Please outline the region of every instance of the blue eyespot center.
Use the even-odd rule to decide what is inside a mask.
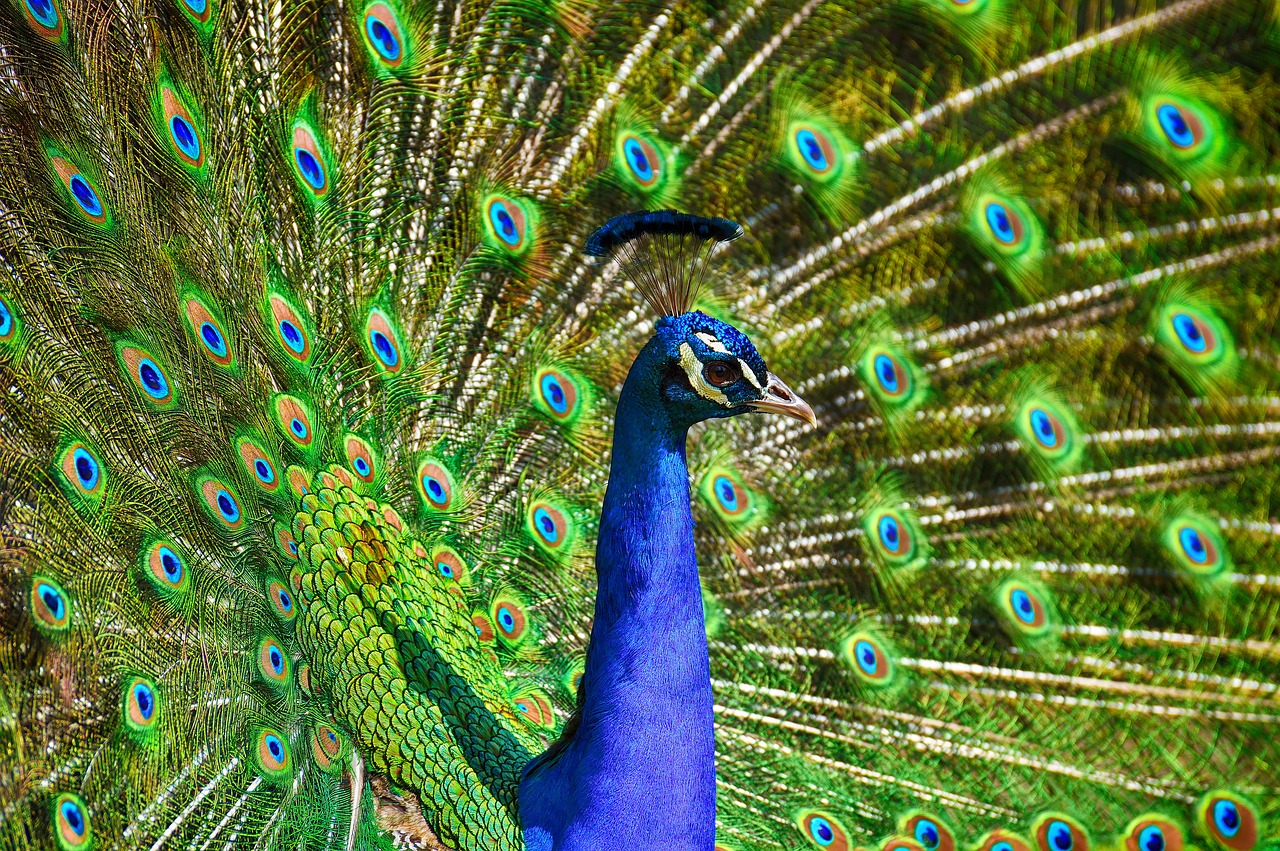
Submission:
[[[878,659],[878,655],[871,643],[865,640],[860,640],[855,643],[854,654],[857,663],[863,672],[869,675],[873,675],[877,673],[879,668]]]
[[[1010,595],[1010,600],[1014,614],[1022,622],[1029,625],[1033,623],[1035,619],[1035,612],[1033,604],[1029,594],[1024,589],[1014,589]]]
[[[199,160],[201,152],[201,145],[194,128],[185,118],[179,115],[174,115],[170,120],[169,125],[174,142],[182,153],[191,160]]]
[[[825,847],[831,845],[835,839],[835,834],[834,829],[828,820],[820,816],[814,816],[810,819],[809,826],[810,834],[818,844]]]
[[[830,166],[826,153],[813,131],[806,129],[801,129],[796,133],[795,140],[802,157],[807,164],[816,171],[826,171]]]
[[[86,824],[82,814],[78,805],[71,801],[63,801],[59,807],[59,811],[63,819],[67,825],[77,836],[83,836],[86,829]]]
[[[1072,832],[1070,828],[1066,823],[1059,821],[1055,821],[1050,824],[1047,833],[1048,839],[1052,846],[1060,851],[1070,851],[1074,843]]]
[[[368,462],[362,457],[356,457],[354,461],[353,465],[356,470],[361,476],[365,476],[369,475],[370,469]]]
[[[1179,108],[1171,104],[1162,104],[1157,110],[1157,118],[1162,129],[1169,141],[1178,148],[1188,148],[1194,145],[1196,140],[1185,117]]]
[[[1186,556],[1197,564],[1204,564],[1208,559],[1208,549],[1200,533],[1195,529],[1189,526],[1184,526],[1179,531],[1179,543]]]
[[[325,186],[325,176],[323,168],[315,156],[309,151],[300,147],[294,149],[296,162],[300,173],[308,185],[313,189],[317,191],[323,190]]]
[[[290,426],[291,432],[300,439],[306,438],[307,432],[307,426],[297,417],[291,419]]]
[[[58,24],[58,12],[50,0],[26,0],[27,7],[39,24],[47,29],[55,29]]]
[[[269,464],[263,459],[257,459],[254,464],[255,473],[260,480],[265,483],[270,484],[275,478],[274,472]]]
[[[1043,410],[1038,408],[1032,410],[1030,417],[1033,433],[1039,443],[1046,448],[1052,449],[1058,446],[1059,439],[1050,416]]]
[[[568,397],[558,379],[552,373],[543,376],[540,382],[540,387],[543,397],[554,412],[563,415],[568,411]]]
[[[1189,351],[1196,354],[1200,354],[1206,351],[1208,345],[1208,341],[1197,323],[1187,313],[1176,313],[1171,320],[1172,325],[1182,345]]]
[[[388,62],[394,62],[400,57],[401,49],[399,42],[389,28],[380,20],[372,15],[366,17],[366,32],[372,45],[380,56]]]
[[[54,620],[61,621],[65,615],[65,605],[62,594],[52,586],[41,582],[37,587],[37,594]]]
[[[1138,842],[1139,849],[1142,851],[1164,851],[1166,845],[1164,836],[1160,828],[1154,825],[1149,825],[1140,832]]]
[[[207,9],[207,4],[208,0],[183,0],[184,4],[194,13],[198,16],[202,16]]]
[[[283,589],[279,589],[277,594],[281,609],[286,613],[290,612],[292,610],[293,606],[292,600],[289,594]]]
[[[288,319],[284,319],[279,321],[279,330],[282,338],[288,347],[296,354],[301,354],[305,349],[306,345],[306,341],[304,336],[298,327]]]
[[[925,847],[926,851],[934,851],[938,846],[940,842],[940,836],[937,826],[933,822],[926,819],[922,819],[916,823],[914,834],[915,838]]]
[[[219,491],[216,496],[216,502],[220,513],[224,519],[229,523],[234,523],[238,521],[240,517],[240,513],[239,506],[229,492],[224,489]]]
[[[279,739],[273,735],[266,735],[265,740],[268,751],[277,762],[283,762],[283,746]]]
[[[624,153],[633,173],[642,181],[646,182],[651,181],[654,177],[653,167],[641,144],[636,139],[627,139],[624,145]]]
[[[437,564],[437,569],[440,575],[446,578],[454,578],[454,570],[450,565],[443,561],[439,561]]]
[[[207,347],[215,354],[219,357],[225,357],[227,353],[226,344],[219,330],[211,322],[205,322],[201,324],[200,330],[201,336]]]
[[[73,461],[81,487],[86,490],[92,490],[97,486],[100,475],[99,467],[95,459],[84,448],[77,448],[73,454]]]
[[[514,247],[520,243],[520,234],[515,221],[502,202],[495,201],[490,206],[490,219],[495,231],[501,240],[508,245]]]
[[[997,843],[990,848],[990,851],[1015,851],[1010,843],[1004,841]]]
[[[0,298],[0,338],[7,336],[10,332],[13,326],[13,318],[10,310],[7,304]]]
[[[160,563],[165,576],[171,583],[176,584],[181,580],[183,571],[182,562],[173,551],[166,547],[160,547]]]
[[[162,399],[168,395],[169,391],[166,379],[155,362],[147,358],[143,358],[138,364],[138,376],[145,392],[154,399]]]
[[[884,391],[888,393],[897,393],[900,389],[900,383],[893,359],[885,354],[879,354],[874,358],[873,367],[878,381]]]
[[[513,630],[515,626],[515,619],[509,609],[504,606],[499,609],[498,616],[499,623],[505,631],[509,632]]]
[[[1227,800],[1219,800],[1214,803],[1213,814],[1215,825],[1222,834],[1229,838],[1234,837],[1240,828],[1241,822],[1238,808],[1234,802]]]
[[[886,515],[881,517],[877,524],[879,537],[882,545],[891,551],[896,551],[899,547],[901,540],[901,535],[899,523],[894,517]]]
[[[71,192],[85,213],[92,217],[100,217],[103,213],[103,207],[96,193],[83,176],[76,173],[69,181]]]
[[[554,520],[546,509],[539,507],[534,514],[534,524],[540,536],[548,543],[555,543],[558,538],[558,532],[556,524]]]
[[[282,674],[284,665],[282,655],[279,649],[275,645],[271,645],[269,652],[269,661],[274,672],[278,675]]]
[[[440,481],[428,474],[423,476],[424,489],[430,501],[437,505],[443,505],[447,502],[448,496],[446,491]]]
[[[388,367],[394,367],[399,360],[399,353],[385,334],[375,328],[370,333],[370,340],[376,354],[381,362]]]
[[[143,683],[137,683],[134,687],[134,697],[136,705],[140,714],[144,720],[149,720],[153,714],[154,708],[154,704],[151,689]]]
[[[985,216],[992,233],[998,241],[1009,246],[1018,240],[1008,211],[1004,205],[996,202],[990,202],[985,209]]]

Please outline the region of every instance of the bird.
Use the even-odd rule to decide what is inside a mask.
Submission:
[[[589,847],[866,851],[1249,851],[1280,839],[1280,565],[1277,232],[1277,6],[1252,0],[848,0],[438,0],[139,0],[8,0],[0,6],[0,719],[0,847],[17,849],[575,849]]]

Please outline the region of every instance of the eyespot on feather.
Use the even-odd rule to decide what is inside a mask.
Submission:
[[[291,755],[285,738],[277,731],[271,728],[263,728],[257,733],[255,753],[257,765],[266,779],[278,782],[289,777],[292,769]]]
[[[361,481],[372,484],[377,475],[375,460],[370,445],[360,437],[353,435],[347,435],[345,439],[345,452],[348,466]]]
[[[366,341],[375,364],[385,373],[394,375],[402,369],[404,363],[398,335],[386,313],[379,309],[373,308],[366,324]]]
[[[0,295],[0,344],[10,343],[16,339],[21,328],[21,323],[8,300]]]
[[[1089,851],[1090,843],[1088,834],[1078,822],[1066,814],[1053,812],[1041,815],[1034,821],[1032,835],[1039,851]]]
[[[388,69],[398,69],[406,59],[405,41],[398,19],[394,12],[384,3],[374,3],[365,9],[362,30],[366,43],[376,60]]]
[[[1260,814],[1255,806],[1245,798],[1229,790],[1221,789],[1211,791],[1202,797],[1196,805],[1196,828],[1215,847],[1229,851],[1253,851],[1261,846]]]
[[[164,86],[161,92],[161,107],[165,128],[164,135],[179,162],[194,169],[200,169],[205,163],[205,153],[200,134],[195,121],[172,87]]]
[[[1018,834],[1007,830],[997,829],[984,835],[973,851],[1033,851],[1028,841]]]
[[[122,714],[127,729],[136,736],[144,737],[153,731],[160,718],[159,699],[156,684],[152,681],[143,677],[135,676],[125,681],[122,696]]]
[[[568,540],[572,529],[564,512],[548,501],[538,500],[531,504],[528,511],[527,522],[536,543],[545,550],[552,552],[562,549]]]
[[[202,477],[198,482],[198,492],[211,518],[225,530],[236,531],[243,527],[245,521],[240,500],[231,487],[220,480],[212,477]]]
[[[881,638],[865,631],[857,631],[843,641],[843,657],[847,664],[859,681],[868,686],[879,688],[886,686],[892,681],[894,674],[894,663]]]
[[[28,22],[38,35],[49,41],[61,41],[65,33],[65,22],[61,7],[57,0],[22,0],[21,4],[23,12]]]
[[[1130,821],[1121,837],[1122,845],[1120,851],[1184,851],[1185,843],[1183,829],[1175,822],[1169,818],[1160,814],[1144,814]]]
[[[117,352],[123,370],[141,394],[143,400],[158,408],[165,409],[173,407],[176,400],[176,388],[157,358],[143,348],[125,344],[118,347]]]
[[[306,449],[315,442],[315,433],[310,408],[299,398],[285,394],[277,395],[275,402],[276,424],[285,436],[298,447]]]
[[[62,851],[77,851],[91,847],[94,839],[89,812],[83,800],[73,793],[63,792],[55,797],[52,802],[52,819],[55,839]]]
[[[539,689],[533,688],[526,688],[518,691],[513,695],[513,705],[516,711],[525,722],[537,728],[550,731],[555,728],[555,717],[551,702],[547,695]]]
[[[268,305],[277,337],[287,355],[299,362],[306,362],[311,356],[311,344],[309,332],[297,309],[279,294],[271,293],[268,297]]]
[[[61,156],[51,155],[50,160],[54,170],[73,204],[74,210],[93,224],[104,227],[110,224],[109,211],[97,187],[91,179],[72,163]]]
[[[555,420],[567,422],[573,420],[579,411],[580,394],[575,381],[563,372],[548,368],[537,372],[534,383],[534,398],[538,408]]]
[[[273,637],[266,637],[260,640],[258,647],[258,662],[259,672],[268,683],[278,687],[285,684],[289,681],[291,663],[278,642]]]
[[[827,851],[848,851],[849,845],[847,831],[835,815],[826,810],[802,810],[794,815],[794,823],[809,845]]]
[[[914,813],[899,821],[899,833],[912,838],[926,851],[956,851],[956,843],[954,833],[948,825],[938,816],[928,813]]]
[[[508,646],[519,646],[525,637],[528,625],[526,608],[520,600],[509,594],[499,594],[490,605],[490,617],[495,629],[497,637]]]
[[[190,583],[190,574],[180,550],[172,542],[165,540],[157,540],[143,551],[142,562],[143,574],[153,588],[163,596],[177,595],[186,591]]]
[[[313,759],[321,770],[330,773],[341,773],[344,767],[338,762],[345,749],[345,740],[331,725],[321,723],[312,730],[310,740]]]
[[[282,582],[273,579],[267,586],[266,595],[276,614],[282,621],[289,623],[293,621],[297,614],[297,606],[293,597]]]
[[[71,601],[66,592],[58,582],[50,577],[38,575],[32,579],[29,602],[34,624],[40,631],[48,635],[54,635],[66,632],[71,627]]]
[[[306,124],[300,122],[294,126],[292,134],[292,158],[294,170],[304,188],[317,198],[323,198],[328,194],[330,186],[326,163],[314,133]]]
[[[275,464],[260,445],[248,437],[237,440],[237,447],[238,453],[244,465],[252,480],[266,492],[276,492],[280,486],[280,478]]]
[[[77,441],[72,441],[63,452],[58,468],[67,483],[77,495],[91,498],[95,500],[100,497],[105,486],[106,478],[105,472],[99,462],[96,454],[84,443]]]
[[[443,580],[450,583],[455,587],[466,582],[468,578],[468,568],[462,558],[452,549],[445,547],[438,547],[431,556],[431,560],[435,573]]]
[[[432,459],[427,459],[420,464],[417,477],[420,495],[428,509],[438,511],[450,511],[453,506],[455,487],[452,475],[444,466]]]
[[[190,297],[185,300],[185,313],[194,337],[206,356],[220,367],[231,367],[235,360],[224,327],[206,306],[198,298]]]

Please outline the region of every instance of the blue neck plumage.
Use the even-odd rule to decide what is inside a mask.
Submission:
[[[618,404],[610,478],[602,511],[597,550],[598,592],[578,727],[547,758],[531,763],[520,790],[521,821],[530,850],[599,847],[712,849],[714,843],[715,789],[713,716],[706,635],[694,544],[685,444],[688,426],[671,423],[660,398],[661,349],[656,338],[641,352],[628,377]]]

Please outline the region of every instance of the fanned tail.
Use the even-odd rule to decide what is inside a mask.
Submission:
[[[0,9],[0,258],[0,510],[4,536],[0,619],[0,834],[13,846],[343,847],[403,843],[519,848],[514,792],[523,763],[553,740],[575,705],[595,586],[591,555],[613,406],[629,361],[653,330],[640,282],[581,253],[594,229],[617,213],[674,208],[743,223],[747,235],[719,252],[695,306],[746,330],[817,411],[819,427],[745,417],[694,431],[689,450],[717,705],[720,840],[725,848],[1027,849],[1261,847],[1276,840],[1277,482],[1276,106],[1274,9],[1241,0],[1023,8],[1001,0],[876,3],[477,3],[325,5],[173,0],[145,4],[12,0]]]

